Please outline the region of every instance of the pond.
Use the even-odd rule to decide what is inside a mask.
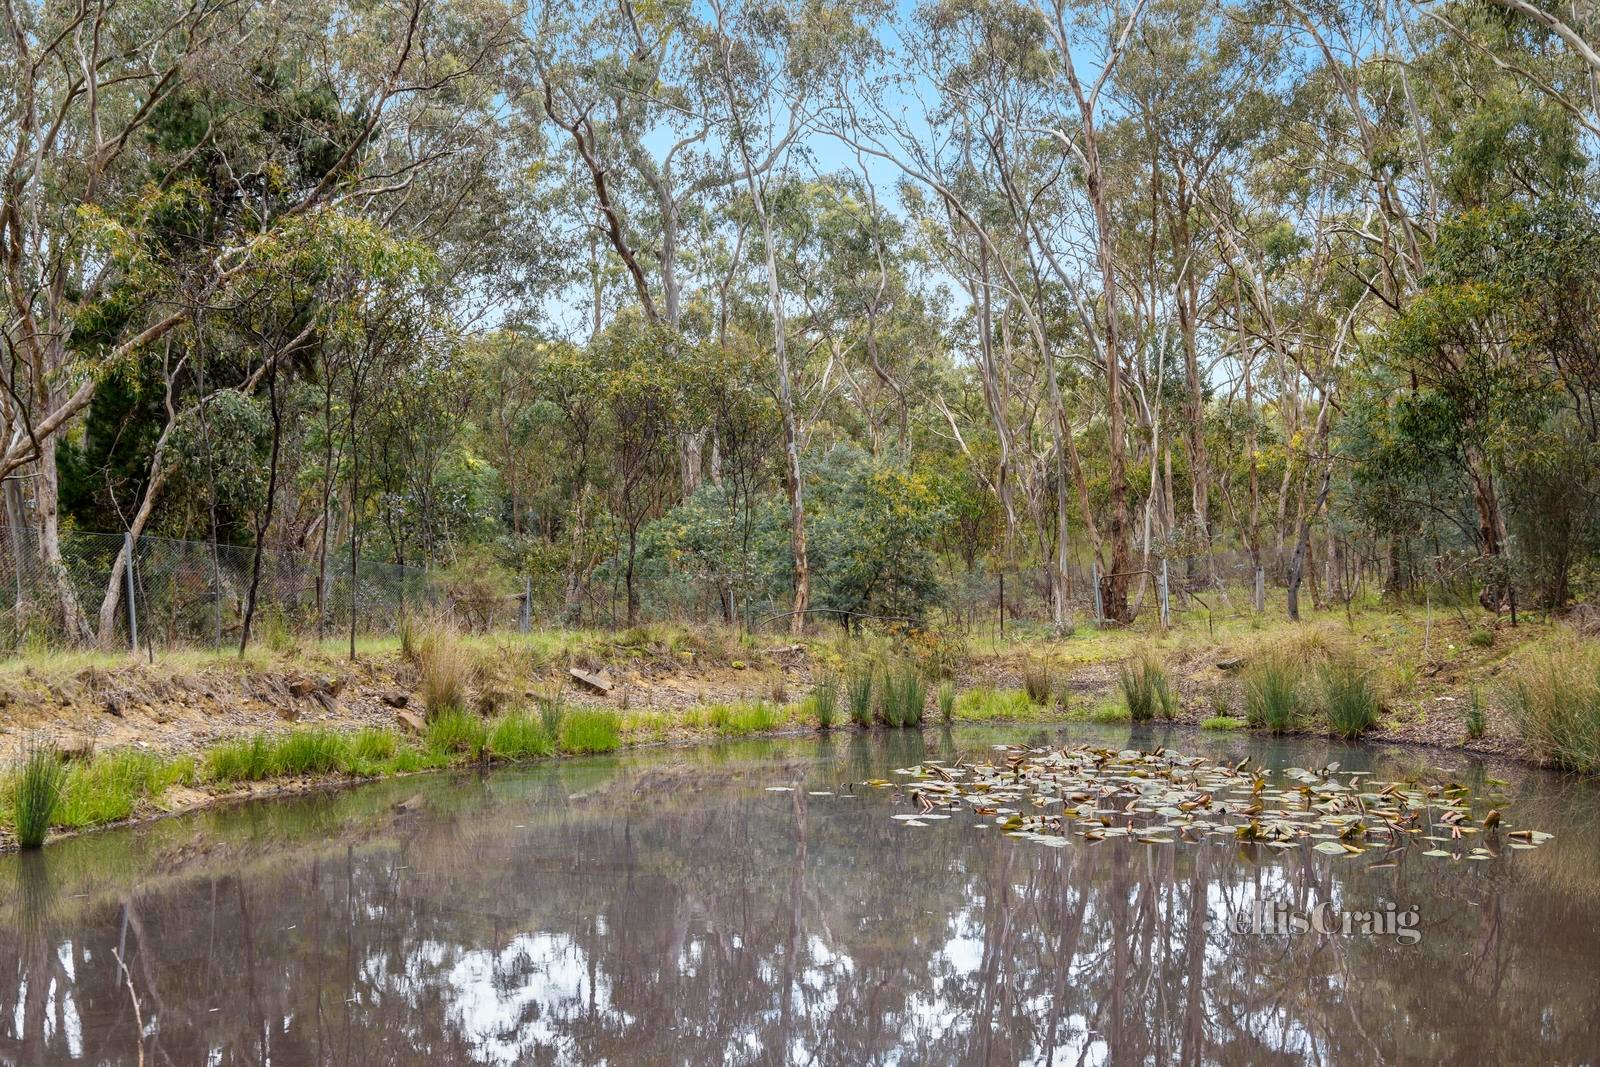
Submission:
[[[661,750],[473,774],[422,776],[290,800],[264,801],[66,841],[32,855],[0,857],[0,958],[18,962],[0,969],[0,1062],[30,1064],[986,1064],[1354,1062],[1592,1062],[1600,1044],[1600,803],[1592,786],[1537,772],[1479,765],[1462,756],[1347,748],[1317,741],[1079,727],[934,730]],[[993,758],[992,745],[1072,740],[1190,752],[1272,766],[1341,764],[1395,778],[1434,762],[1479,793],[1503,792],[1506,820],[1555,834],[1543,847],[1471,862],[1369,853],[1344,857],[1223,840],[1153,845],[1126,838],[1054,848],[1010,837],[977,815],[910,827],[892,817],[916,810],[904,794],[856,785],[926,759]],[[1301,932],[1239,916],[1401,912],[1416,907],[1415,935]]]

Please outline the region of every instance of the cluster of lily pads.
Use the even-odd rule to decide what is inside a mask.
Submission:
[[[1123,837],[1153,845],[1197,842],[1220,837],[1284,850],[1306,843],[1322,854],[1349,856],[1380,849],[1390,853],[1425,843],[1424,856],[1472,860],[1491,859],[1499,846],[1531,850],[1551,838],[1547,832],[1509,827],[1495,807],[1476,814],[1471,789],[1454,782],[1377,781],[1364,771],[1342,771],[1337,763],[1316,769],[1292,767],[1276,773],[1252,767],[1249,757],[1231,765],[1163,749],[1145,751],[1080,745],[1057,748],[996,747],[996,758],[979,762],[932,760],[893,772],[901,780],[872,779],[867,786],[899,788],[919,810],[892,817],[910,827],[963,814],[976,815],[1011,836],[1058,848],[1075,836],[1091,842]]]

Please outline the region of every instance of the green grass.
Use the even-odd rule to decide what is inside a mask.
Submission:
[[[561,751],[574,754],[607,752],[615,750],[620,745],[620,717],[615,711],[580,707],[572,709],[564,716],[559,737],[559,747]]]
[[[562,721],[566,712],[565,702],[559,693],[552,696],[538,700],[538,707],[540,720],[546,735],[552,739],[559,737]]]
[[[1244,678],[1244,689],[1247,723],[1253,727],[1266,729],[1274,733],[1283,733],[1297,725],[1301,714],[1301,671],[1299,665],[1285,655],[1269,655],[1247,667]]]
[[[1048,665],[1038,661],[1028,661],[1023,668],[1023,690],[1034,704],[1043,706],[1051,703],[1053,698],[1050,671]]]
[[[181,781],[193,781],[196,761],[191,757],[169,760],[135,749],[123,749],[67,768],[54,821],[58,826],[78,828],[124,819],[132,815],[140,802],[160,796],[169,786]]]
[[[1485,628],[1473,629],[1467,639],[1467,643],[1474,648],[1484,649],[1494,646],[1494,634],[1492,630]]]
[[[463,755],[472,761],[481,758],[487,741],[487,730],[481,717],[460,709],[447,709],[434,716],[428,723],[424,739],[427,748],[437,753]]]
[[[488,736],[488,749],[499,759],[518,760],[551,755],[554,751],[554,741],[540,720],[522,711],[512,711],[496,719],[490,726]]]
[[[298,777],[326,775],[345,770],[347,762],[347,741],[342,734],[326,728],[306,728],[292,731],[280,738],[274,747],[270,764],[272,777]]]
[[[871,726],[873,717],[874,669],[869,665],[861,665],[851,674],[846,683],[846,693],[851,719],[856,725],[864,728]]]
[[[1518,669],[1510,691],[1510,708],[1513,720],[1527,744],[1538,758],[1557,767],[1582,774],[1600,774],[1600,645],[1589,642],[1570,641],[1529,659]]]
[[[251,737],[221,744],[207,752],[202,762],[202,776],[207,780],[226,783],[262,781],[274,773],[274,744],[262,734]]]
[[[706,709],[703,714],[705,723],[724,736],[744,736],[774,730],[783,723],[785,717],[780,707],[763,701],[758,701],[747,704],[714,705]]]
[[[22,849],[34,849],[42,846],[62,796],[66,774],[65,769],[56,751],[48,746],[35,746],[30,749],[14,774],[10,792],[13,828]]]
[[[1131,661],[1122,665],[1119,672],[1119,684],[1130,718],[1138,722],[1150,721],[1158,713],[1169,719],[1174,718],[1177,708],[1177,697],[1164,667],[1150,652],[1146,651]]]
[[[940,686],[937,693],[937,700],[941,722],[947,725],[954,721],[957,695],[954,683],[950,681],[944,681]]]
[[[1317,672],[1322,714],[1331,733],[1344,740],[1353,740],[1378,722],[1382,704],[1372,682],[1371,672],[1348,660],[1338,660],[1325,665]]]
[[[1245,721],[1238,718],[1226,715],[1215,715],[1200,721],[1200,728],[1207,730],[1223,731],[1243,729],[1247,725]]]
[[[961,694],[956,701],[954,715],[957,720],[969,722],[1006,721],[1026,721],[1039,719],[1039,706],[1033,702],[1024,690],[997,690],[987,687],[980,687]]]
[[[883,678],[881,704],[882,717],[885,725],[892,727],[920,727],[926,701],[926,683],[915,663],[905,663],[895,670],[886,670]]]
[[[346,742],[344,771],[361,776],[371,776],[379,774],[394,760],[401,746],[401,739],[394,731],[380,728],[368,727],[349,737]]]
[[[831,730],[837,714],[839,691],[838,679],[833,675],[828,673],[818,682],[807,700],[806,711],[815,721],[819,730]]]
[[[1471,690],[1465,721],[1466,734],[1469,739],[1480,739],[1485,735],[1487,728],[1487,719],[1480,689],[1475,685]]]

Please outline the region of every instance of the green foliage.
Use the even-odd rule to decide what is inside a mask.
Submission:
[[[920,619],[939,589],[934,548],[944,514],[926,478],[917,473],[871,459],[858,449],[841,446],[832,449],[817,466],[812,477],[814,508],[809,534],[812,546],[814,601],[836,609],[863,614]]]
[[[1299,663],[1286,655],[1275,653],[1264,656],[1247,667],[1243,679],[1247,723],[1252,727],[1266,729],[1274,733],[1282,733],[1295,727],[1301,716],[1302,692],[1302,671]]]
[[[921,724],[926,702],[926,683],[915,663],[906,662],[893,669],[886,669],[882,680],[881,701],[881,711],[884,724],[892,727],[917,727]]]
[[[193,773],[193,759],[168,760],[136,749],[122,749],[71,765],[67,770],[55,822],[61,826],[84,827],[126,818],[133,814],[141,801],[157,797],[170,785],[189,779]]]
[[[940,684],[937,694],[937,699],[941,723],[948,725],[954,721],[957,694],[955,686],[953,682],[946,680]]]
[[[1130,716],[1136,722],[1150,721],[1158,712],[1165,718],[1173,718],[1177,709],[1177,698],[1164,667],[1152,653],[1145,652],[1120,667],[1119,674],[1119,685]]]
[[[1492,630],[1487,628],[1475,628],[1469,635],[1467,641],[1471,647],[1482,649],[1492,647],[1494,643],[1494,634]]]
[[[346,744],[346,770],[356,775],[375,775],[395,758],[400,748],[400,739],[394,731],[373,727],[365,727],[349,738]]]
[[[540,720],[522,711],[512,711],[496,719],[489,728],[487,745],[490,752],[498,758],[509,760],[520,760],[554,754],[554,740]]]
[[[961,694],[956,701],[955,718],[961,721],[981,722],[990,721],[1026,721],[1036,716],[1038,707],[1023,690],[997,690],[987,687],[979,687]]]
[[[1247,725],[1245,721],[1231,716],[1223,715],[1215,715],[1203,719],[1200,724],[1201,728],[1206,730],[1223,731],[1242,729]]]
[[[875,670],[871,663],[863,663],[856,666],[847,678],[846,689],[851,720],[859,727],[871,727],[873,719],[873,703],[875,684]]]
[[[561,695],[557,694],[537,700],[540,720],[546,735],[553,739],[560,736],[562,723],[565,715],[566,709],[565,703]]]
[[[608,752],[616,749],[620,743],[620,717],[614,710],[577,707],[569,711],[562,721],[559,737],[559,747],[561,751],[575,754]]]
[[[43,844],[61,798],[65,782],[66,772],[56,751],[48,746],[32,746],[24,755],[20,766],[14,773],[11,785],[11,807],[14,832],[22,849],[37,849]]]
[[[820,730],[826,731],[831,729],[837,713],[839,694],[839,683],[837,677],[831,674],[825,674],[817,683],[807,701],[807,710]]]
[[[1511,687],[1510,709],[1512,718],[1525,742],[1538,758],[1562,769],[1582,774],[1600,773],[1600,646],[1575,640],[1533,657],[1518,668]]]
[[[1347,659],[1335,659],[1322,666],[1317,673],[1323,715],[1330,732],[1344,740],[1352,740],[1379,722],[1381,702],[1372,681],[1371,671]]]
[[[1487,731],[1487,719],[1481,692],[1478,686],[1472,686],[1465,721],[1466,734],[1469,739],[1481,739]]]
[[[274,746],[266,736],[257,734],[251,737],[221,744],[206,753],[202,766],[202,775],[205,779],[223,783],[260,781],[272,776],[275,771]]]
[[[1023,666],[1023,689],[1034,704],[1042,706],[1050,704],[1053,698],[1050,669],[1046,663],[1036,660],[1030,660]]]
[[[715,705],[705,710],[704,714],[706,722],[719,733],[728,736],[744,736],[773,730],[782,724],[784,717],[781,709],[764,701],[757,701],[746,704],[728,705]]]
[[[480,716],[460,709],[452,708],[438,713],[429,720],[424,738],[427,747],[433,751],[442,754],[461,754],[472,760],[480,760],[488,740],[485,724]]]

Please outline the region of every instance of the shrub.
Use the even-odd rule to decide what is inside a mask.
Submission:
[[[564,716],[559,737],[560,750],[571,753],[595,753],[611,751],[617,748],[620,742],[620,716],[614,711],[606,709],[574,708]]]
[[[344,769],[347,761],[346,745],[343,737],[334,731],[320,727],[293,731],[281,738],[275,746],[270,763],[274,774],[285,776],[298,776],[327,774]]]
[[[1377,723],[1382,704],[1372,683],[1370,672],[1353,661],[1343,660],[1327,663],[1318,672],[1323,713],[1330,731],[1341,739],[1352,740]]]
[[[264,735],[256,735],[250,738],[224,743],[210,750],[204,759],[203,774],[206,779],[223,783],[261,781],[273,774],[273,746]]]
[[[540,720],[522,711],[512,711],[500,717],[490,726],[488,734],[488,748],[495,755],[503,759],[517,760],[550,755],[554,750],[554,742]]]
[[[1214,715],[1201,721],[1200,725],[1203,730],[1234,730],[1242,728],[1246,725],[1244,721],[1234,717],[1225,715]]]
[[[874,673],[871,665],[858,668],[847,680],[847,696],[851,718],[859,727],[871,727],[873,715]]]
[[[443,714],[466,709],[469,666],[465,650],[454,634],[447,629],[441,628],[428,632],[419,647],[420,689],[426,716],[430,720]]]
[[[429,721],[425,736],[426,745],[435,752],[443,754],[465,754],[472,759],[480,759],[487,741],[487,732],[481,717],[460,709],[444,710]]]
[[[819,729],[826,731],[831,729],[837,712],[838,694],[838,681],[833,675],[826,675],[815,686],[807,702],[807,710],[815,720]]]
[[[1600,772],[1600,646],[1573,642],[1531,659],[1517,672],[1510,694],[1511,715],[1527,745],[1540,759],[1564,769],[1585,774]]]
[[[66,771],[57,752],[51,746],[30,746],[13,778],[11,797],[14,829],[21,849],[34,849],[42,847],[62,795]]]
[[[938,688],[937,699],[941,721],[945,724],[950,724],[954,719],[956,700],[956,690],[953,682],[945,681]]]
[[[1281,733],[1295,726],[1300,714],[1301,681],[1299,664],[1286,655],[1267,655],[1254,663],[1245,671],[1244,690],[1247,722],[1250,726],[1267,729],[1274,733]]]
[[[1481,692],[1475,685],[1471,690],[1465,723],[1468,739],[1480,739],[1485,735],[1487,726],[1486,715],[1482,700]]]
[[[1046,664],[1031,660],[1023,666],[1023,688],[1031,702],[1037,705],[1047,705],[1051,702],[1052,694],[1050,671]]]
[[[1158,712],[1165,718],[1173,718],[1176,712],[1177,700],[1164,667],[1152,654],[1146,652],[1120,667],[1119,683],[1130,717],[1137,722],[1150,721]]]
[[[1467,640],[1472,647],[1481,649],[1491,647],[1494,643],[1494,634],[1492,630],[1487,628],[1477,628],[1470,633]]]

